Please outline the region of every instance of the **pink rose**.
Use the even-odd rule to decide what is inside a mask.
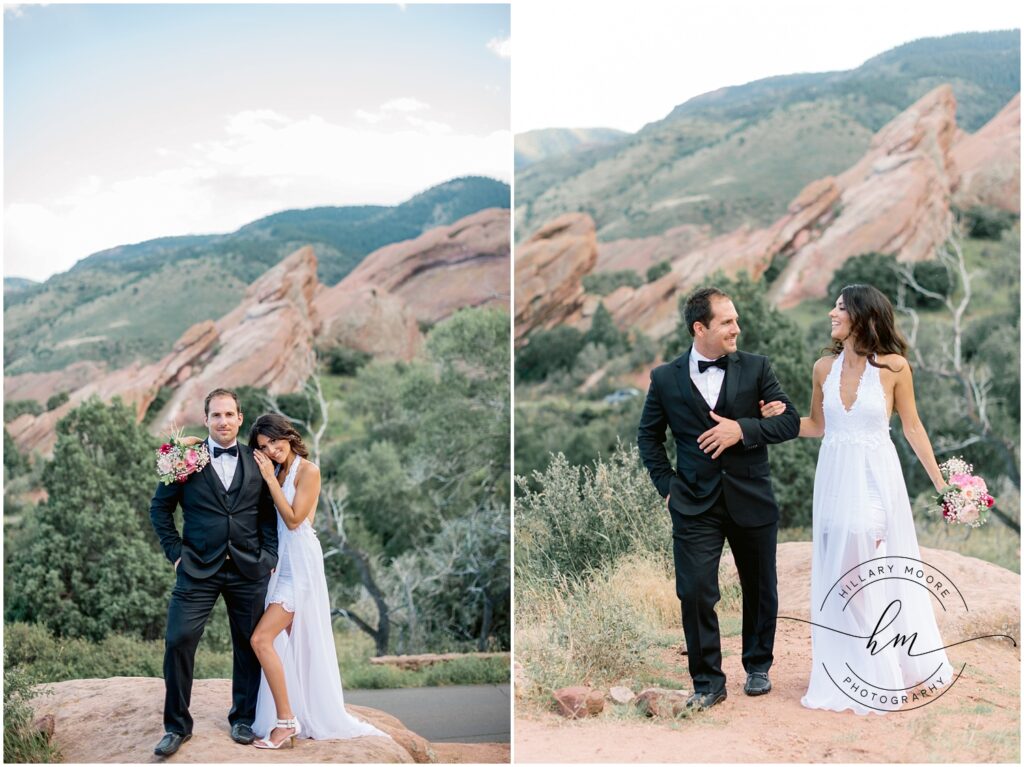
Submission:
[[[960,517],[960,521],[964,523],[971,523],[977,521],[979,517],[979,511],[977,505],[972,504],[963,508],[961,512]]]

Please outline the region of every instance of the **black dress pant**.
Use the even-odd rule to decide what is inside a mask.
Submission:
[[[733,553],[742,589],[742,663],[746,672],[768,671],[772,663],[778,605],[776,565],[777,523],[756,527],[740,527],[731,520],[721,497],[703,514],[688,516],[672,510],[673,542],[677,594],[681,603],[682,620],[694,693],[720,692],[725,686],[725,676],[721,669],[721,640],[715,606],[720,599],[718,571],[724,543],[727,539]]]
[[[232,706],[228,716],[229,723],[253,724],[261,676],[261,667],[250,642],[252,633],[263,614],[269,575],[259,580],[252,580],[242,575],[230,559],[226,559],[221,568],[211,577],[200,579],[189,576],[179,564],[169,607],[165,643],[164,673],[165,685],[164,730],[169,733],[192,734],[193,721],[189,712],[196,650],[211,612],[219,595],[224,595],[230,626],[233,649]]]

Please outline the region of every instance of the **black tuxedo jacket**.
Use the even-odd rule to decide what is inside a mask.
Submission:
[[[798,437],[800,420],[795,408],[782,390],[767,357],[743,352],[730,353],[721,394],[714,412],[739,423],[744,438],[714,460],[700,448],[697,437],[717,424],[709,415],[710,409],[690,379],[689,350],[680,357],[653,370],[638,432],[638,444],[642,460],[662,497],[669,496],[670,508],[684,515],[701,514],[711,507],[722,493],[729,516],[740,526],[753,527],[778,521],[779,513],[772,490],[767,446]],[[784,402],[787,408],[783,414],[765,419],[760,416],[759,400]],[[676,444],[677,465],[673,470],[664,447],[666,427],[670,427]]]
[[[249,447],[239,443],[238,463],[231,489],[225,490],[213,466],[209,464],[184,482],[158,486],[150,507],[150,517],[166,556],[173,563],[179,558],[186,573],[195,578],[206,578],[217,572],[228,554],[244,576],[256,580],[266,577],[277,564],[277,519],[273,501]],[[184,524],[181,536],[174,523],[174,511],[179,504],[182,508]]]

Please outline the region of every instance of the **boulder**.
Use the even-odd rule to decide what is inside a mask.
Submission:
[[[686,704],[689,694],[685,691],[653,687],[643,690],[635,697],[634,702],[637,707],[649,717],[672,718],[678,717],[686,711]]]
[[[556,710],[563,716],[570,719],[580,719],[600,714],[604,707],[604,693],[586,686],[572,686],[556,690],[553,694]]]
[[[74,680],[44,685],[53,693],[38,696],[31,701],[36,717],[55,721],[52,739],[68,763],[146,763],[163,761],[153,755],[152,750],[163,734],[162,715],[164,684],[161,678],[119,677],[110,679]],[[367,736],[346,740],[315,741],[299,737],[293,749],[265,751],[231,741],[227,715],[231,699],[231,681],[227,679],[195,680],[190,709],[194,722],[193,736],[171,759],[176,762],[195,763],[414,763],[436,762],[436,756],[430,743],[404,727],[399,720],[381,711],[359,706],[346,706],[350,713],[375,725],[392,737]]]

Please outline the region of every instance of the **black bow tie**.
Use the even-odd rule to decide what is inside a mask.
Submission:
[[[214,447],[214,458],[216,458],[223,454],[228,454],[237,457],[238,455],[238,448],[237,444],[233,446],[228,448]]]
[[[710,367],[717,367],[723,370],[726,369],[728,362],[727,356],[723,356],[715,360],[710,361],[702,360],[698,360],[698,368],[700,373],[704,372]]]

